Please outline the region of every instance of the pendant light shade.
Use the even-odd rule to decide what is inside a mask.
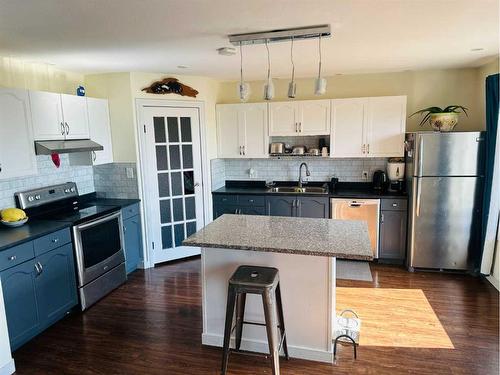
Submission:
[[[321,77],[322,54],[321,45],[321,35],[320,33],[318,40],[319,38],[319,61],[318,76],[316,80],[315,81],[315,92],[314,90],[315,95],[323,95],[326,93],[327,83],[326,79]]]
[[[292,71],[291,80],[288,87],[288,97],[291,98],[295,98],[296,94],[296,84],[294,80],[295,66],[294,67],[293,54],[293,47],[294,39],[292,36],[291,41],[291,53],[290,55],[291,59]]]
[[[270,54],[269,49],[268,42],[266,39],[265,44],[267,52],[268,65],[267,76],[267,80],[264,86],[264,99],[267,100],[272,100],[274,97],[275,93],[274,89],[274,85],[272,81],[271,74]]]
[[[240,101],[245,102],[249,99],[250,93],[250,85],[243,80],[243,64],[242,49],[242,45],[240,41],[240,81],[237,87],[237,94],[240,100]]]

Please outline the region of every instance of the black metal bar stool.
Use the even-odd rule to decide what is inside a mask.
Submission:
[[[273,367],[273,375],[279,375],[279,353],[282,347],[287,360],[289,359],[283,313],[278,269],[269,267],[249,266],[242,265],[238,268],[229,280],[223,347],[223,356],[221,374],[226,374],[229,356],[232,351],[239,352],[240,349],[243,324],[250,324],[264,326],[266,327],[269,349]],[[244,321],[244,314],[246,298],[246,293],[262,295],[265,323],[259,323]],[[233,329],[235,329],[235,349],[230,349],[230,340]],[[232,328],[233,316],[236,305],[236,326]],[[278,327],[279,328],[281,337],[278,341]]]

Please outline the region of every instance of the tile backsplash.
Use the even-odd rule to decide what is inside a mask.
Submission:
[[[329,181],[331,177],[336,176],[340,181],[361,182],[371,181],[372,177],[374,171],[379,169],[386,170],[387,158],[372,158],[334,159],[324,158],[306,157],[302,159],[277,159],[273,158],[265,159],[215,159],[211,161],[212,173],[212,191],[224,185],[224,180],[248,180],[253,179],[271,181],[291,181],[298,180],[298,174],[300,163],[305,162],[308,164],[311,175],[308,179],[311,181]],[[362,175],[363,171],[368,172],[368,180],[363,180]]]
[[[136,163],[112,163],[92,167],[94,170],[94,179],[95,191],[99,197],[108,198],[113,198],[134,199],[139,198],[138,187],[137,172]],[[129,174],[127,176],[127,169]]]
[[[94,191],[94,175],[92,166],[70,166],[68,154],[60,154],[61,166],[56,168],[52,161],[50,156],[43,155],[37,156],[37,160],[38,174],[36,175],[10,179],[6,180],[0,180],[0,209],[8,207],[15,207],[14,193],[21,191],[32,189],[49,185],[53,185],[70,181],[76,182],[80,194],[86,194]]]

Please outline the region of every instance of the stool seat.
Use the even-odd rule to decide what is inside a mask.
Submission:
[[[264,325],[266,328],[268,343],[272,364],[272,375],[279,375],[280,371],[279,366],[279,357],[280,349],[282,348],[286,359],[289,359],[286,337],[278,269],[272,267],[268,267],[241,265],[233,274],[229,280],[228,285],[228,292],[223,344],[223,356],[221,372],[222,375],[226,374],[229,356],[232,349],[230,349],[231,334],[233,330],[232,325],[235,310],[236,310],[235,329],[235,351],[240,351],[242,338],[243,324],[249,324]],[[247,294],[256,294],[261,296],[264,310],[265,324],[244,321],[244,314]],[[278,330],[281,337],[279,340]]]
[[[250,266],[240,266],[234,273],[229,280],[229,284],[239,287],[262,288],[275,288],[279,281],[279,274],[278,269],[270,267]]]

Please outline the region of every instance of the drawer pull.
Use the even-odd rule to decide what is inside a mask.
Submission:
[[[252,199],[250,199],[249,202],[252,203],[255,201]]]
[[[393,203],[392,205],[393,207],[397,207],[399,205],[397,203]]]
[[[51,240],[53,241],[51,242],[55,243],[59,242],[59,239],[57,238],[55,238]]]
[[[7,260],[11,261],[15,261],[17,258],[17,256],[15,255],[13,255],[7,258],[9,259]]]

